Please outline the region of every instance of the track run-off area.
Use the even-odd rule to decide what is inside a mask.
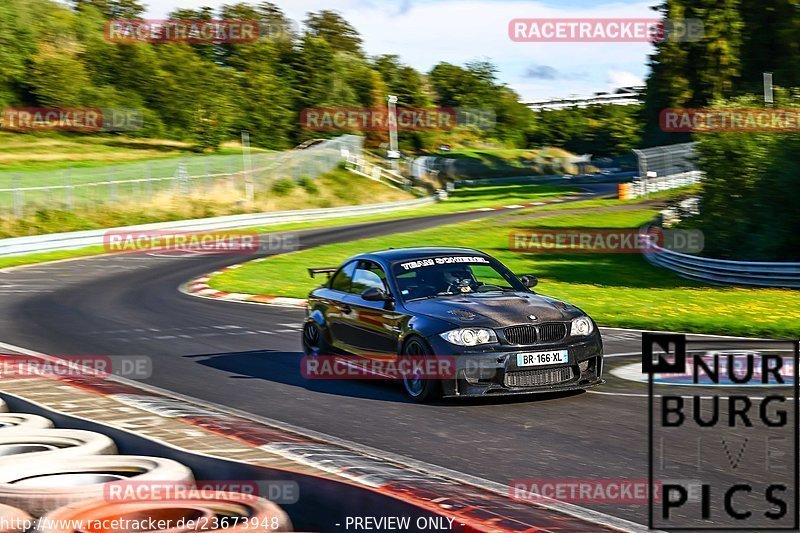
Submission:
[[[444,401],[430,406],[407,402],[399,385],[369,380],[305,380],[300,369],[303,309],[208,300],[181,293],[178,288],[188,280],[242,261],[242,257],[213,255],[174,256],[162,255],[106,255],[0,271],[1,324],[0,353],[31,350],[55,356],[148,356],[152,362],[152,374],[144,384],[304,429],[422,464],[428,463],[471,479],[506,487],[521,479],[560,480],[647,480],[648,471],[648,423],[647,384],[631,373],[631,366],[641,362],[641,331],[602,328],[606,354],[605,385],[582,393]],[[479,211],[296,231],[302,250],[326,244],[430,228],[435,226],[499,215],[495,212]],[[647,505],[597,502],[579,505],[606,515],[644,524],[647,519]],[[701,342],[715,337],[691,336]]]

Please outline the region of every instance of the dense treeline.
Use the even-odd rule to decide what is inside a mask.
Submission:
[[[645,105],[647,118],[646,143],[652,145],[687,141],[688,135],[660,132],[658,119],[660,110],[667,108],[704,108],[713,102],[740,96],[763,94],[763,72],[773,72],[775,85],[786,87],[800,87],[800,7],[796,0],[667,0],[654,8],[666,19],[699,19],[703,22],[704,37],[694,42],[678,42],[667,40],[656,44],[654,53],[650,56]]]
[[[401,132],[401,145],[406,149],[434,148],[440,144],[483,144],[525,148],[547,143],[597,153],[627,152],[636,136],[637,124],[623,117],[624,132],[616,121],[617,110],[602,111],[590,116],[581,111],[578,126],[567,133],[558,133],[559,121],[572,121],[567,117],[537,115],[520,103],[518,94],[497,80],[495,67],[489,61],[474,61],[462,66],[441,62],[424,74],[403,63],[397,55],[368,56],[357,31],[336,12],[325,10],[309,14],[300,27],[287,18],[278,6],[269,2],[243,2],[219,8],[179,9],[169,15],[171,19],[194,20],[224,19],[257,20],[268,30],[257,42],[240,44],[112,43],[104,37],[106,20],[142,18],[145,10],[139,0],[70,0],[67,7],[52,0],[1,0],[0,5],[0,107],[116,107],[141,109],[145,127],[136,134],[145,137],[164,137],[195,142],[199,149],[212,149],[246,129],[255,143],[267,148],[282,149],[328,133],[304,130],[299,123],[302,109],[314,107],[384,108],[387,94],[398,95],[401,107],[481,108],[497,119],[494,127],[472,125],[453,131]],[[371,145],[386,141],[386,132],[366,132]]]
[[[72,0],[71,8],[46,0],[3,0],[0,4],[0,107],[17,106],[67,107],[135,107],[143,111],[145,128],[138,135],[190,140],[202,148],[213,148],[242,130],[249,130],[254,141],[267,148],[286,148],[322,134],[301,129],[298,118],[302,109],[310,107],[336,107],[379,108],[385,106],[386,94],[397,94],[403,107],[445,106],[490,108],[497,117],[497,126],[488,130],[478,129],[472,135],[509,145],[526,146],[534,121],[533,113],[518,101],[518,95],[497,81],[493,65],[480,61],[461,66],[440,63],[427,76],[402,63],[397,55],[366,56],[358,32],[337,13],[325,10],[308,14],[301,30],[271,3],[225,5],[218,12],[206,7],[196,10],[181,9],[171,13],[169,18],[187,20],[229,19],[258,20],[270,30],[256,42],[239,44],[113,43],[104,38],[104,23],[109,19],[140,17],[144,11],[138,0]],[[402,140],[413,148],[434,144],[436,134],[404,133]],[[385,138],[385,133],[373,132],[372,140]]]
[[[658,113],[665,108],[737,107],[742,108],[763,108],[763,72],[773,72],[775,85],[785,88],[776,92],[775,107],[800,108],[797,89],[800,85],[800,8],[796,0],[668,0],[657,8],[667,18],[698,18],[704,22],[705,37],[697,42],[660,42],[651,58],[645,109],[647,119],[646,143],[653,145],[694,140],[699,142],[699,166],[707,174],[701,193],[702,206],[700,218],[691,222],[705,231],[706,253],[715,257],[758,260],[800,260],[800,133],[795,132],[668,134],[659,130]]]

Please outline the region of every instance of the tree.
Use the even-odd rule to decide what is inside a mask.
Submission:
[[[22,0],[10,0],[0,4],[0,107],[20,103],[19,87],[23,85],[26,66],[36,50],[36,36],[32,29],[33,16],[27,8]]]
[[[132,19],[139,18],[141,14],[145,12],[144,6],[137,0],[72,0],[73,4],[78,11],[82,10],[87,7],[95,8],[108,19]]]
[[[362,40],[359,34],[354,27],[341,16],[338,12],[330,10],[323,10],[317,13],[308,13],[306,20],[304,22],[307,34],[313,37],[324,39],[331,47],[335,51],[345,52],[358,55],[362,55],[361,44],[362,46]]]

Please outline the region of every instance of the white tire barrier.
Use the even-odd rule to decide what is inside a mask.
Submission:
[[[47,461],[25,461],[3,465],[0,469],[0,502],[17,507],[35,516],[42,516],[60,507],[84,500],[102,498],[106,484],[130,482],[148,483],[157,482],[192,482],[194,478],[190,469],[176,461],[156,457],[100,455],[101,456],[76,457],[65,460],[58,459]]]
[[[19,431],[40,430],[55,427],[52,421],[44,417],[36,415],[17,413],[2,413],[0,416],[0,435],[7,431]]]
[[[117,520],[144,521],[150,519],[156,522],[162,519],[169,528],[150,532],[191,533],[199,531],[210,532],[223,530],[227,533],[289,532],[293,529],[288,515],[275,504],[267,500],[248,495],[225,492],[203,491],[189,492],[179,499],[168,501],[135,501],[109,502],[103,499],[97,499],[77,503],[57,509],[49,514],[42,524],[50,528],[39,527],[36,533],[82,533],[74,528],[65,529],[65,524],[110,522]]]
[[[66,463],[73,457],[96,455],[106,455],[118,453],[116,446],[110,438],[102,434],[88,431],[60,429],[41,429],[26,431],[0,431],[0,472],[4,472],[9,465],[27,462],[51,462]]]
[[[0,504],[0,533],[24,533],[32,519],[30,515],[20,509]]]

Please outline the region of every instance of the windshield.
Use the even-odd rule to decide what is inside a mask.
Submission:
[[[401,297],[405,301],[442,296],[461,295],[494,292],[511,292],[527,290],[515,276],[499,263],[481,256],[440,256],[409,261],[402,261],[395,264],[393,270]]]

